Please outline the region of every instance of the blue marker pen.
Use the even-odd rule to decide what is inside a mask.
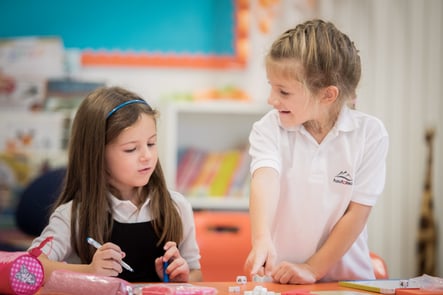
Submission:
[[[163,282],[169,282],[169,277],[166,271],[167,268],[169,264],[168,261],[164,261],[163,264]]]

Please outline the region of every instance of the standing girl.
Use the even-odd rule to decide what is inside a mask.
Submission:
[[[44,267],[46,278],[56,269],[63,269],[105,276],[118,276],[128,281],[151,282],[163,280],[163,262],[170,262],[165,271],[171,281],[182,282],[201,280],[198,246],[196,242],[193,214],[191,206],[183,196],[167,189],[163,173],[158,159],[156,122],[157,112],[151,108],[149,104],[135,94],[118,87],[97,89],[88,95],[82,102],[78,109],[73,123],[69,149],[67,170],[63,190],[56,202],[48,225],[33,242],[31,249],[50,236],[54,239],[47,245],[39,258]],[[88,236],[103,244],[97,249],[87,243]],[[131,272],[120,266],[123,259],[135,272]]]
[[[356,97],[356,89],[361,73],[360,57],[352,41],[331,23],[313,19],[283,33],[273,44],[266,58],[266,68],[271,90],[268,103],[275,108],[254,124],[250,136],[251,174],[250,214],[252,230],[252,249],[245,263],[246,270],[251,274],[268,275],[276,282],[294,284],[313,283],[317,281],[329,281],[361,279],[373,279],[374,275],[368,248],[366,224],[371,210],[383,190],[385,181],[386,158],[388,149],[388,135],[381,121],[374,117],[348,108],[347,104]]]

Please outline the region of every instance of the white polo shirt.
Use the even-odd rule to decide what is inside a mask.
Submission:
[[[387,132],[382,122],[378,119],[358,111],[352,110],[345,106],[341,111],[335,125],[322,142],[318,144],[302,125],[290,128],[281,127],[277,110],[270,111],[260,120],[254,124],[250,136],[251,173],[262,167],[273,167],[280,175],[280,194],[276,211],[271,230],[277,254],[277,262],[286,261],[297,263],[303,263],[322,246],[334,226],[342,216],[351,201],[370,206],[374,206],[384,187],[386,171],[386,159],[389,141]],[[351,248],[321,281],[330,281],[348,279],[374,279],[367,243],[367,231],[366,226]]]
[[[58,207],[51,216],[48,225],[42,232],[40,236],[34,239],[30,248],[36,247],[46,238],[52,236],[53,238],[52,242],[47,243],[43,251],[51,260],[60,261],[65,261],[71,263],[81,263],[77,254],[73,252],[70,240],[71,228],[70,224],[72,201]],[[184,239],[179,246],[180,254],[187,262],[191,269],[200,269],[200,265],[199,261],[200,257],[198,245],[196,240],[194,219],[191,205],[187,199],[182,195],[174,191],[169,191],[178,208],[182,219]],[[149,203],[149,197],[139,210],[131,201],[122,201],[111,195],[110,195],[113,211],[113,218],[120,223],[133,223],[146,222],[152,220],[151,215],[148,209]]]

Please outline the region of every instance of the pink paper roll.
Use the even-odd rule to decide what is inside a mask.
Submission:
[[[119,278],[96,275],[81,273],[65,270],[54,270],[47,281],[39,293],[42,294],[59,294],[82,295],[88,294],[93,295],[127,295],[130,284],[126,281]]]

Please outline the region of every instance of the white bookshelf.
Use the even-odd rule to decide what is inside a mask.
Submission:
[[[209,151],[222,151],[239,147],[248,143],[248,138],[253,123],[259,119],[271,108],[267,105],[223,100],[223,101],[187,102],[173,102],[163,103],[160,107],[160,118],[158,122],[159,138],[159,156],[169,188],[175,189],[176,183],[178,152],[180,148],[193,147]],[[227,196],[213,197],[203,197],[189,197],[194,209],[246,210],[248,206],[248,196],[236,197]]]

